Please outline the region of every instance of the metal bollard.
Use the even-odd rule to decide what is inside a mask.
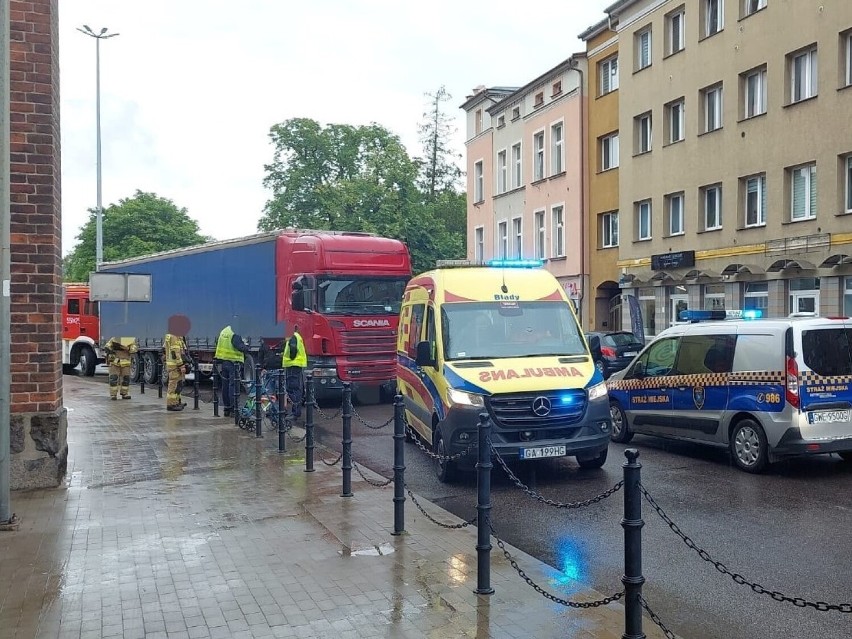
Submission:
[[[158,398],[162,398],[163,396],[164,375],[163,374],[165,370],[162,360],[162,358],[158,358],[155,364],[155,373],[157,377],[158,381]]]
[[[490,584],[490,554],[492,547],[490,540],[491,482],[491,470],[493,466],[491,462],[490,440],[491,424],[487,413],[482,412],[479,416],[478,435],[477,488],[477,587],[474,592],[478,594],[492,595],[494,591]]]
[[[263,390],[261,376],[261,367],[258,362],[255,366],[254,376],[255,382],[255,433],[257,438],[262,438],[262,392]]]
[[[393,468],[394,474],[394,530],[392,535],[402,535],[405,531],[404,514],[405,492],[404,474],[405,470],[405,458],[404,454],[405,442],[405,423],[403,411],[403,395],[397,394],[394,400],[394,464]]]
[[[342,431],[342,442],[343,446],[342,455],[343,487],[342,497],[352,497],[351,482],[352,461],[351,454],[352,435],[351,428],[352,411],[351,394],[351,382],[343,382]]]
[[[200,373],[199,366],[197,358],[193,360],[193,374],[194,378],[193,382],[194,402],[194,410],[199,410],[199,395]]]
[[[639,454],[638,449],[628,449],[623,452],[628,461],[622,464],[624,484],[624,517],[621,522],[624,532],[624,574],[621,580],[625,588],[625,631],[621,639],[644,639],[646,636],[642,630],[642,607],[639,600],[645,579],[642,573],[642,560],[641,533],[644,523],[642,516],[642,497],[639,485],[641,480],[641,464],[637,461]]]
[[[315,446],[314,441],[314,399],[315,391],[313,378],[312,374],[307,374],[306,379],[306,406],[305,427],[306,431],[305,440],[305,472],[315,472],[314,465],[314,450]]]
[[[279,368],[276,372],[276,392],[277,414],[278,448],[278,452],[282,453],[286,452],[286,431],[283,423],[284,417],[284,407],[283,397],[282,378],[284,370]]]
[[[214,417],[219,417],[219,404],[218,391],[219,371],[216,363],[214,360],[211,377],[213,400],[213,411]]]
[[[232,412],[234,419],[234,425],[239,427],[240,411],[239,403],[241,378],[242,378],[241,365],[239,362],[234,362],[231,376],[232,386],[231,392],[232,394]]]

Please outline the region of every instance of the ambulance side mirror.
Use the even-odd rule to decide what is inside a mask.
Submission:
[[[428,366],[435,367],[436,362],[432,354],[432,344],[428,341],[417,342],[415,363],[419,366]]]

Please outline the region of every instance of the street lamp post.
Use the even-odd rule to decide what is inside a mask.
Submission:
[[[102,219],[103,215],[102,200],[102,172],[101,149],[100,102],[100,65],[99,46],[101,40],[117,36],[119,33],[107,33],[107,28],[102,28],[99,33],[95,33],[87,24],[77,30],[95,39],[96,43],[96,151],[97,179],[96,226],[96,259],[95,270],[99,270],[103,259],[103,242]]]

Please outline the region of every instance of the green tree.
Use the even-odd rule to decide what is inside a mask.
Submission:
[[[103,260],[107,262],[131,258],[152,253],[200,244],[213,239],[200,234],[198,223],[189,216],[186,209],[177,207],[171,200],[138,190],[134,195],[104,209],[102,222],[103,232]],[[78,241],[73,250],[63,259],[63,276],[65,281],[88,281],[89,273],[95,269],[96,249],[96,210],[90,209],[89,219],[83,226],[77,236]]]
[[[444,110],[443,104],[452,98],[443,85],[434,93],[426,93],[427,107],[423,115],[423,120],[418,127],[424,156],[419,160],[421,170],[418,181],[421,191],[430,199],[435,199],[440,193],[458,191],[462,175],[459,164],[463,156],[452,149],[452,137],[456,130],[451,118]]]

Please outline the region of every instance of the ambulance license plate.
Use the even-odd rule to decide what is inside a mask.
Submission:
[[[550,446],[531,448],[524,448],[520,449],[519,458],[523,460],[565,456],[566,452],[566,446],[563,445],[559,446]]]
[[[820,424],[827,423],[848,422],[850,419],[850,410],[835,410],[833,411],[828,411],[810,412],[808,415],[810,424]]]

